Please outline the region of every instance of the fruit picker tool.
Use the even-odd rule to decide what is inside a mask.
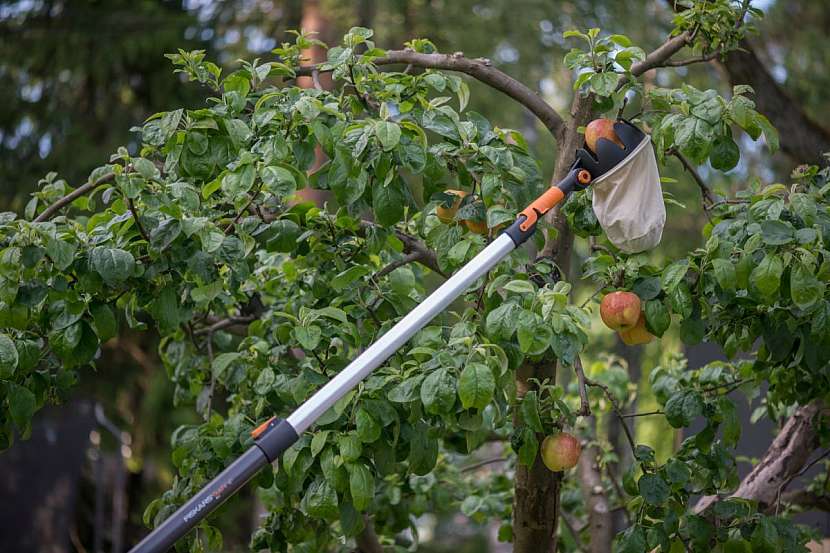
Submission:
[[[135,546],[130,553],[163,553],[253,477],[260,469],[275,461],[324,413],[404,344],[417,332],[506,256],[522,244],[534,233],[539,218],[565,199],[571,192],[585,188],[594,180],[625,164],[626,157],[633,153],[646,137],[641,131],[626,121],[616,121],[614,128],[625,148],[605,138],[598,139],[596,155],[583,148],[576,151],[576,160],[563,180],[550,188],[520,213],[514,223],[506,229],[482,251],[452,276],[285,419],[271,418],[252,431],[253,445]]]

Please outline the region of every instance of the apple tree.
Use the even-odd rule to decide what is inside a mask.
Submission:
[[[694,168],[705,163],[727,172],[741,161],[740,134],[778,148],[776,129],[755,108],[752,88],[737,85],[726,98],[716,90],[644,87],[644,74],[719,58],[738,46],[760,13],[747,2],[720,0],[679,9],[670,38],[649,54],[622,35],[592,29],[565,34],[574,46],[563,62],[575,72],[572,108],[564,118],[532,90],[481,59],[439,53],[428,39],[414,39],[401,50],[380,50],[370,29],[353,28],[319,66],[307,65],[301,53],[317,41],[301,32],[274,51],[274,59],[243,62],[227,75],[197,50],[169,55],[177,71],[212,92],[206,106],[158,112],[136,129],[143,145],[135,155],[122,147],[77,188],[49,173],[22,214],[0,214],[0,448],[27,434],[32,416],[41,406],[62,400],[95,363],[99,346],[126,328],[155,330],[161,338],[159,351],[179,404],[192,405],[204,422],[178,429],[171,438],[178,475],[170,489],[146,508],[145,522],[153,527],[251,444],[250,430],[268,416],[288,414],[481,249],[527,204],[566,173],[584,125],[594,117],[624,115],[648,131],[660,159],[680,158],[702,195],[707,224],[699,247],[665,263],[651,252],[627,256],[607,243],[590,206],[590,190],[575,195],[543,223],[531,247],[513,253],[326,414],[279,462],[252,482],[268,514],[250,542],[255,551],[404,551],[416,548],[415,516],[460,511],[478,523],[494,522],[516,553],[567,551],[803,551],[808,534],[788,521],[798,501],[788,501],[787,487],[826,439],[822,402],[830,390],[830,251],[829,171],[801,165],[786,185],[749,179],[737,194],[724,197],[712,191]],[[689,371],[682,356],[668,356],[651,378],[661,409],[644,415],[663,417],[674,428],[696,427],[666,461],[635,439],[623,410],[634,395],[626,371],[612,358],[581,364],[600,296],[618,289],[638,295],[649,334],[678,333],[685,343],[717,343],[729,359]],[[557,140],[556,170],[545,178],[521,134],[468,109],[470,78],[495,88],[533,113]],[[741,430],[730,392],[762,397],[763,415],[781,423],[781,432],[747,478],[738,479],[734,452]],[[598,413],[618,415],[635,461],[617,482],[608,468],[615,456],[597,432]],[[548,470],[539,452],[545,437],[565,431],[584,443],[575,470]],[[207,521],[178,547],[203,552],[221,548],[221,531]],[[475,453],[494,446],[504,453],[497,470],[481,471]],[[596,290],[587,302],[574,299],[575,283]],[[611,514],[622,510],[628,526],[615,535]],[[589,256],[575,260],[576,240],[587,243]],[[332,73],[334,89],[318,86],[323,72]],[[323,194],[323,203],[304,200],[309,189]]]

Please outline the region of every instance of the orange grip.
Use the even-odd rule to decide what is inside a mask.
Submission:
[[[531,226],[537,222],[539,216],[544,214],[558,204],[563,199],[565,195],[563,191],[557,187],[551,187],[528,206],[519,214],[525,216],[525,220],[518,226],[523,232],[528,230]]]
[[[276,417],[272,417],[261,424],[251,432],[251,436],[254,440],[258,439],[263,432],[268,429],[269,425],[276,419]]]

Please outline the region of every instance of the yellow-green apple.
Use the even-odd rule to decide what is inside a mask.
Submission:
[[[626,345],[637,345],[646,344],[652,341],[654,337],[646,328],[646,323],[644,314],[640,313],[639,318],[635,326],[629,329],[625,330],[619,332],[619,336]]]

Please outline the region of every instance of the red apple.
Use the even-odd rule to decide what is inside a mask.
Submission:
[[[600,314],[603,321],[610,329],[618,331],[624,331],[635,327],[641,312],[641,303],[640,299],[636,294],[626,291],[615,291],[604,296],[600,305]]]
[[[652,341],[654,337],[646,328],[646,323],[644,314],[640,313],[639,318],[635,326],[629,329],[625,330],[619,332],[619,336],[626,345],[637,345],[646,344]]]
[[[625,147],[615,131],[614,126],[615,121],[611,119],[595,119],[586,126],[585,133],[585,140],[589,149],[596,153],[598,140],[604,138],[617,144],[621,148]]]
[[[545,437],[541,447],[541,454],[543,462],[548,469],[554,472],[558,472],[570,469],[577,464],[581,451],[581,445],[578,439],[569,433],[563,432]]]

